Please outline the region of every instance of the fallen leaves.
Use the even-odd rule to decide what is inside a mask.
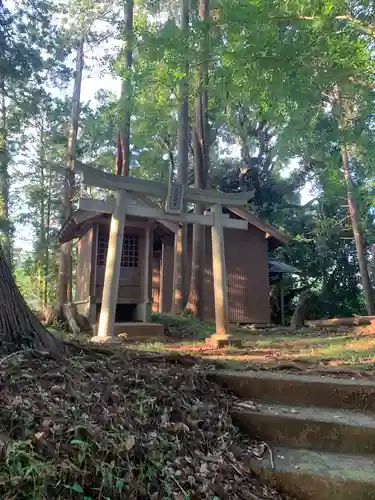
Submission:
[[[125,443],[125,447],[126,451],[129,451],[133,449],[135,445],[136,441],[136,440],[135,436],[131,435],[126,439]]]
[[[0,497],[20,500],[69,499],[154,499],[209,500],[281,499],[280,495],[263,486],[248,472],[243,461],[254,450],[254,443],[244,438],[232,424],[230,413],[234,402],[215,385],[206,380],[204,372],[197,364],[193,367],[175,358],[171,363],[167,357],[125,352],[91,352],[88,348],[78,356],[67,357],[59,361],[37,351],[28,351],[0,362]]]

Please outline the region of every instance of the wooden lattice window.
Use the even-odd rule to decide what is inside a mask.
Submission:
[[[108,236],[101,234],[100,233],[98,238],[97,257],[97,265],[100,266],[105,266],[108,248]]]
[[[123,245],[121,259],[121,267],[125,267],[138,268],[138,235],[124,235]]]
[[[121,258],[121,267],[137,268],[139,261],[139,239],[137,235],[124,234],[123,244]],[[97,258],[97,266],[105,266],[106,262],[108,247],[109,239],[108,235],[100,234],[98,239]]]

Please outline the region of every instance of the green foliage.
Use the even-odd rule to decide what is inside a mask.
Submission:
[[[30,266],[31,262],[30,261],[21,266],[15,267],[14,272],[14,278],[19,289],[31,309],[38,310],[40,306],[40,296],[35,286],[34,271],[34,265],[31,269]]]
[[[211,335],[215,332],[215,328],[214,324],[199,321],[194,317],[190,315],[183,316],[179,316],[171,314],[153,314],[152,321],[164,324],[165,334],[170,336],[175,339],[179,338],[184,339],[203,340]]]
[[[310,315],[326,315],[359,313],[363,308],[355,250],[347,212],[346,189],[341,170],[340,145],[344,142],[348,147],[360,224],[367,249],[375,240],[373,206],[375,145],[373,137],[374,95],[372,84],[374,70],[372,21],[374,8],[366,1],[344,0],[291,1],[224,0],[212,6],[208,23],[198,21],[196,0],[191,3],[189,34],[180,32],[178,18],[179,4],[176,0],[138,1],[134,13],[134,61],[131,74],[124,73],[122,3],[93,3],[79,0],[64,2],[65,13],[75,20],[69,31],[59,29],[51,21],[60,6],[39,0],[30,0],[14,11],[0,10],[1,22],[10,29],[4,49],[7,56],[1,66],[9,98],[6,127],[1,131],[6,140],[6,168],[16,160],[24,172],[16,177],[20,187],[12,193],[12,202],[19,222],[31,224],[35,235],[32,277],[46,279],[51,288],[47,297],[52,298],[56,273],[55,236],[60,220],[62,179],[54,172],[65,163],[70,101],[53,96],[42,82],[45,78],[55,86],[63,87],[70,72],[65,64],[67,54],[76,47],[72,41],[84,33],[89,43],[100,45],[110,37],[115,43],[101,62],[106,71],[129,82],[133,99],[131,127],[131,175],[167,182],[170,170],[177,174],[178,86],[181,77],[188,78],[190,103],[189,120],[193,123],[198,86],[196,74],[201,64],[207,62],[209,74],[208,104],[210,159],[210,184],[224,191],[255,189],[255,196],[249,208],[294,237],[294,244],[277,254],[301,269],[301,277],[289,279],[287,294],[291,312],[300,287],[312,285],[314,294]],[[77,153],[78,158],[110,171],[114,169],[117,124],[121,107],[116,96],[103,89],[92,103],[82,102]],[[314,186],[315,202],[301,209],[301,191],[309,182]],[[200,50],[202,38],[209,32],[205,62]],[[95,19],[101,19],[102,32],[96,32]],[[292,160],[296,168],[288,175],[284,174]],[[188,168],[193,171],[194,157],[191,149]],[[338,91],[341,97],[339,110],[334,96]],[[185,76],[185,62],[190,64],[190,72]],[[344,119],[340,126],[338,110]],[[91,194],[102,197],[100,190]]]

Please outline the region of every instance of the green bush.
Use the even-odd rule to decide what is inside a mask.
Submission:
[[[215,327],[213,323],[201,322],[191,315],[183,316],[161,313],[152,314],[152,322],[163,323],[166,335],[178,339],[185,339],[190,338],[194,340],[203,340],[211,335],[215,332]]]

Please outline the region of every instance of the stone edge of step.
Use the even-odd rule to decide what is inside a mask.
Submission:
[[[297,374],[293,373],[282,373],[274,371],[264,370],[255,371],[255,370],[242,371],[230,370],[213,370],[208,373],[208,377],[221,380],[226,379],[224,378],[249,380],[258,379],[265,380],[263,379],[297,382],[331,384],[336,384],[339,386],[346,386],[344,385],[366,387],[375,389],[375,382],[368,380],[349,378],[335,377],[330,374],[326,375]]]
[[[253,469],[267,469],[272,472],[276,473],[280,472],[304,474],[322,477],[327,477],[333,480],[344,481],[356,481],[367,482],[375,486],[375,463],[373,458],[360,455],[343,454],[303,449],[292,449],[284,447],[275,446],[271,446],[269,453],[266,453],[261,460],[254,456],[249,456],[248,463],[249,467]]]
[[[373,428],[375,431],[375,415],[364,413],[360,411],[321,407],[281,404],[270,404],[253,401],[248,401],[241,399],[233,406],[233,413],[237,415],[241,413],[246,416],[257,415],[261,415],[265,417],[276,418],[286,418],[301,421],[330,424],[343,425],[365,428]]]

